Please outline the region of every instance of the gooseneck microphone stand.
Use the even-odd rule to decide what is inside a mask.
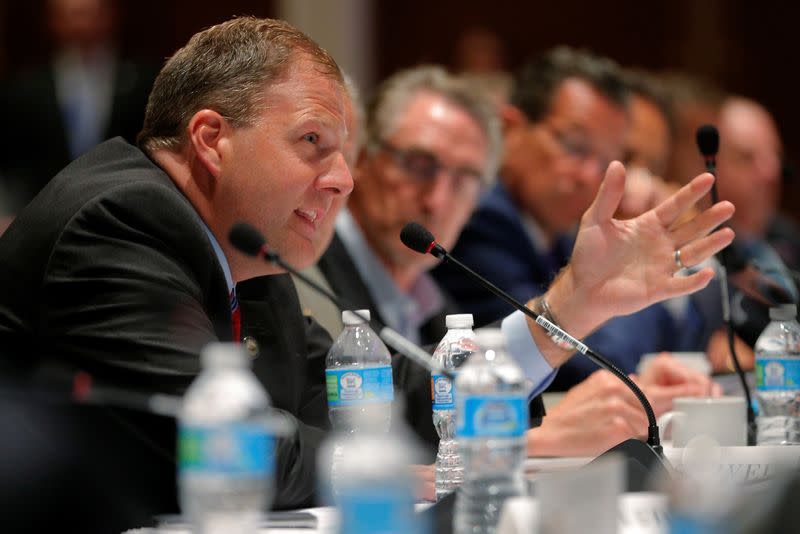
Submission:
[[[624,383],[634,394],[642,405],[648,419],[648,435],[646,443],[636,439],[629,439],[619,444],[603,454],[621,453],[628,463],[628,491],[641,491],[645,489],[648,480],[654,471],[668,472],[664,459],[656,417],[649,401],[639,387],[623,372],[610,361],[544,317],[538,314],[481,276],[452,256],[439,244],[428,230],[418,223],[408,223],[401,232],[401,241],[409,248],[423,254],[429,254],[455,265],[489,291],[532,319],[550,334],[590,359],[599,366],[609,371]]]
[[[756,428],[755,413],[752,402],[751,392],[735,348],[735,334],[731,311],[731,301],[729,289],[728,272],[730,263],[728,249],[721,250],[718,256],[720,263],[720,281],[723,317],[726,328],[728,346],[734,366],[735,371],[740,381],[747,405],[747,443],[750,447],[756,444]],[[698,128],[696,135],[697,146],[704,159],[706,170],[715,177],[711,192],[712,202],[716,204],[719,200],[716,182],[717,175],[716,164],[716,155],[718,151],[720,139],[717,128],[712,125],[705,125]]]

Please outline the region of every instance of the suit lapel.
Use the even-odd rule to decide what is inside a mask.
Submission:
[[[288,273],[261,277],[237,283],[237,293],[241,314],[243,338],[252,337],[258,345],[258,353],[253,362],[253,371],[264,383],[271,396],[274,406],[297,413],[299,409],[298,402],[298,392],[304,385],[302,381],[305,376],[306,339],[302,315],[295,288]]]

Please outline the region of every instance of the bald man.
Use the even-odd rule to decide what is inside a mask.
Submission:
[[[737,210],[730,223],[738,235],[733,246],[739,264],[752,264],[776,283],[796,302],[798,293],[791,271],[800,268],[800,230],[778,211],[782,188],[782,145],[776,122],[768,111],[758,102],[738,96],[731,96],[724,100],[719,113],[720,150],[718,156],[718,189],[720,198],[733,202]],[[738,334],[744,342],[737,345],[737,352],[746,368],[752,367],[753,355],[751,348],[768,321],[767,307],[735,290],[732,296],[732,317]],[[713,336],[708,348],[708,355],[716,369],[725,370],[730,367],[729,352],[724,333],[720,332]]]

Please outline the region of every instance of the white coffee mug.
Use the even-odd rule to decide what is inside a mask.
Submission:
[[[662,415],[658,421],[661,432],[665,434],[668,427],[672,425],[672,447],[684,447],[693,437],[703,435],[709,436],[722,446],[745,446],[747,441],[746,422],[746,403],[743,397],[678,397],[673,400],[673,410]]]

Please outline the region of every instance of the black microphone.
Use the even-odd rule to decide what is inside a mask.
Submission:
[[[748,445],[755,445],[755,413],[752,406],[751,393],[738,357],[736,353],[734,339],[735,333],[730,309],[731,305],[731,298],[729,289],[728,272],[730,263],[730,247],[726,247],[718,255],[720,262],[720,281],[723,317],[726,327],[729,350],[746,399],[748,428],[747,433]],[[698,128],[696,135],[697,146],[704,159],[706,170],[715,177],[711,192],[712,200],[715,204],[719,200],[716,182],[716,157],[720,144],[719,132],[715,126],[706,124]],[[744,268],[740,263],[737,267],[737,273],[741,273]],[[747,279],[741,282],[746,286]]]
[[[704,158],[705,166],[707,171],[716,177],[716,158],[719,148],[719,134],[717,128],[709,123],[698,128],[696,135],[696,141],[699,149]],[[718,194],[715,181],[712,185],[712,200],[715,205],[718,201]]]
[[[337,296],[311,279],[283,260],[278,253],[270,249],[263,235],[253,226],[244,222],[238,222],[233,225],[229,233],[229,239],[232,245],[242,252],[250,256],[259,257],[280,267],[295,276],[317,292],[325,297],[341,310],[349,310],[366,322],[372,324],[379,337],[387,344],[416,363],[436,374],[444,375],[452,379],[456,378],[452,372],[443,368],[424,350],[394,330],[382,324],[375,318],[369,319],[358,311],[356,306],[350,304],[347,300]]]
[[[630,439],[610,449],[607,453],[620,452],[627,458],[638,463],[638,465],[629,465],[629,486],[638,486],[643,488],[646,473],[663,465],[663,451],[660,441],[657,421],[651,405],[643,392],[628,376],[607,359],[545,318],[535,312],[452,256],[435,239],[432,233],[419,223],[412,222],[405,225],[400,234],[400,239],[408,248],[423,254],[431,254],[438,258],[451,262],[492,293],[533,319],[539,325],[561,341],[569,343],[573,349],[586,356],[599,366],[609,371],[622,381],[634,394],[642,405],[648,419],[648,432],[647,445],[636,439]],[[644,467],[644,471],[632,476],[632,471]]]
[[[412,222],[405,225],[402,229],[400,235],[401,242],[406,246],[411,249],[422,254],[427,254],[429,253],[438,258],[443,258],[447,255],[447,251],[436,241],[432,233],[426,228],[417,222]]]

